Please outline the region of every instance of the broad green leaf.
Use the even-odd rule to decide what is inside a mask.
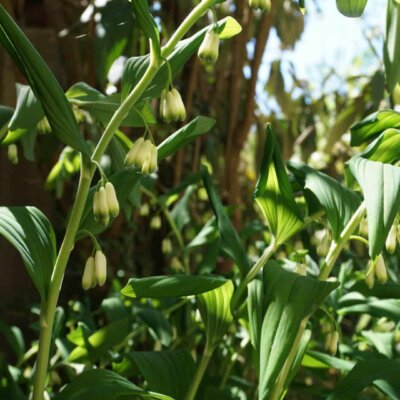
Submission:
[[[188,186],[184,194],[180,200],[176,203],[174,207],[171,211],[171,215],[178,229],[180,230],[189,223],[191,219],[188,207],[189,205],[189,201],[191,196],[194,191],[194,186]]]
[[[29,132],[36,131],[37,123],[45,116],[41,105],[37,100],[29,86],[25,85],[17,84],[17,102],[15,111],[9,123],[8,127],[9,131],[7,135],[3,140],[2,143],[6,145],[15,142]]]
[[[204,28],[200,31],[189,38],[181,41],[177,44],[174,50],[168,58],[173,80],[181,68],[197,50],[202,42],[207,31],[215,25],[213,24]],[[124,100],[144,74],[149,64],[150,58],[148,54],[146,56],[130,58],[127,62],[123,73],[121,95]],[[166,65],[164,64],[157,73],[152,82],[144,93],[141,99],[147,99],[159,97],[162,91],[165,87],[168,80],[168,70]],[[221,39],[228,39],[238,34],[242,30],[237,21],[231,17],[227,17],[217,23],[219,31],[219,35]]]
[[[344,371],[349,371],[355,365],[354,361],[347,360],[343,360],[339,358],[328,355],[325,353],[309,350],[303,359],[302,364],[303,366],[311,368],[333,368]]]
[[[398,378],[400,375],[400,360],[389,360],[384,358],[382,359],[367,360],[358,362],[348,374],[339,384],[334,391],[328,398],[328,400],[351,400],[359,397],[364,388],[374,383],[374,381],[382,380],[390,383],[397,394],[397,398],[400,398],[400,381]]]
[[[390,359],[393,357],[393,348],[394,332],[383,332],[365,331],[361,331],[362,335],[366,338],[371,345],[376,348],[377,351],[385,356]]]
[[[181,128],[166,138],[158,147],[158,162],[168,157],[176,152],[180,148],[184,146],[192,141],[197,137],[203,134],[208,132],[212,129],[215,124],[215,120],[211,118],[202,116],[198,116],[186,125]]]
[[[399,40],[400,32],[400,4],[393,1],[387,1],[386,30],[383,53],[387,86],[389,91],[392,92],[396,84],[400,82],[400,44]]]
[[[134,13],[139,24],[141,28],[145,34],[152,42],[152,44],[157,55],[160,55],[160,41],[158,28],[156,22],[151,14],[149,9],[148,0],[130,0]]]
[[[238,267],[242,276],[245,276],[250,268],[250,263],[243,243],[226,213],[216,190],[212,182],[212,179],[208,171],[207,167],[203,166],[201,168],[201,173],[206,190],[217,221],[218,230],[222,239],[222,246],[225,251]]]
[[[188,249],[193,249],[197,247],[205,245],[215,241],[219,236],[215,217],[212,217],[201,229],[197,234],[190,242],[186,247]]]
[[[374,138],[383,132],[387,129],[392,128],[400,128],[400,113],[392,110],[381,110],[370,115],[361,121],[357,123],[351,127],[351,146],[358,146],[369,140]]]
[[[105,400],[139,398],[167,400],[173,400],[171,397],[157,393],[146,391],[141,389],[126,379],[115,373],[109,370],[99,369],[94,369],[82,373],[72,380],[72,382],[65,386],[63,390],[55,397],[55,400],[81,400],[85,399],[96,400]]]
[[[379,161],[385,163],[392,164],[396,162],[400,159],[399,153],[400,145],[400,130],[392,128],[387,129],[378,137],[371,143],[368,146],[364,151],[359,154],[360,157],[368,159],[372,161]]]
[[[366,205],[368,224],[369,253],[372,259],[380,254],[384,246],[388,234],[400,205],[400,168],[379,162],[366,160],[360,157],[353,157],[349,162],[350,170],[362,188]]]
[[[67,98],[69,99],[70,103],[90,113],[92,117],[102,125],[107,125],[110,120],[121,103],[120,94],[115,94],[107,96],[105,95],[83,82],[78,82],[71,87],[66,93]],[[151,108],[148,103],[142,103],[131,109],[127,116],[122,120],[121,126],[136,127],[142,127],[146,124],[154,124],[156,121],[152,112]]]
[[[108,321],[111,322],[126,318],[130,315],[123,303],[123,299],[118,297],[108,297],[103,300],[101,304],[101,309],[106,315]]]
[[[277,141],[270,124],[266,128],[266,136],[264,155],[262,160],[260,174],[254,194],[254,197],[260,209],[268,224],[272,234],[275,238],[277,246],[285,241],[302,227],[302,220],[295,202],[293,192],[286,172],[284,163],[282,159]]]
[[[0,337],[2,337],[2,343],[7,343],[13,351],[17,357],[18,361],[22,359],[25,352],[25,344],[23,336],[21,330],[16,326],[11,326],[0,320]]]
[[[329,224],[333,234],[333,239],[338,239],[342,231],[360,204],[360,200],[356,193],[344,187],[337,181],[325,174],[306,166],[308,165],[291,162],[288,166],[292,173],[299,179],[304,182],[304,189],[311,191],[316,197],[326,212]]]
[[[95,332],[89,336],[85,346],[78,346],[71,352],[68,358],[68,361],[73,362],[80,362],[90,360],[91,362],[95,362],[110,351],[111,348],[124,340],[131,330],[131,325],[128,318],[125,318],[114,321]]]
[[[41,104],[53,131],[59,140],[86,155],[89,156],[89,150],[80,131],[70,105],[67,100],[62,89],[50,70],[32,44],[7,13],[2,5],[0,7],[0,41],[10,55],[14,60],[31,87],[34,94]]]
[[[228,281],[220,276],[193,276],[177,274],[172,276],[155,276],[144,278],[131,278],[126,286],[121,291],[121,293],[128,297],[141,298],[183,297],[188,296],[195,295],[209,291],[224,285]]]
[[[338,286],[338,282],[326,282],[287,271],[275,262],[269,262],[264,269],[264,313],[260,336],[260,364],[259,369],[260,373],[259,400],[268,398],[272,392],[274,385],[291,349],[301,322],[305,317],[311,315],[321,304],[330,292]]]
[[[223,338],[233,320],[233,316],[231,312],[230,304],[234,289],[232,281],[229,280],[223,285],[213,290],[201,294],[197,296],[197,300],[200,313],[205,326],[207,343],[212,350]]]
[[[131,352],[128,356],[138,367],[141,373],[147,382],[149,389],[170,396],[176,400],[184,400],[186,394],[193,379],[195,371],[195,365],[191,355],[187,350],[167,350],[165,351],[153,351]]]
[[[364,10],[367,3],[367,0],[336,0],[337,9],[345,16],[353,18],[356,18],[361,16]]]
[[[54,232],[51,224],[43,213],[35,207],[0,207],[0,234],[6,238],[16,249],[20,253],[26,268],[42,299],[45,301],[56,256],[56,241]]]

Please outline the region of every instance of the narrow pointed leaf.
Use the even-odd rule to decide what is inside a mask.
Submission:
[[[67,100],[59,84],[48,67],[34,47],[25,35],[15,23],[5,10],[0,4],[0,42],[14,60],[31,87],[34,94],[41,104],[53,131],[60,141],[89,156],[89,150],[81,134],[70,105]]]
[[[233,320],[233,318],[230,307],[231,298],[234,290],[232,281],[227,281],[225,284],[213,290],[204,293],[197,296],[199,310],[203,321],[205,325],[207,342],[212,349],[222,339]]]
[[[99,369],[95,369],[84,372],[72,380],[55,398],[55,400],[80,400],[84,399],[97,400],[110,400],[126,398],[139,398],[150,399],[173,400],[171,397],[157,393],[143,390],[138,387],[126,379],[115,373],[109,370]]]
[[[368,221],[368,229],[369,253],[372,259],[380,254],[384,246],[388,234],[400,205],[400,168],[379,162],[366,160],[360,157],[354,157],[349,162],[350,170],[362,188],[366,205]]]
[[[361,121],[357,123],[351,127],[351,146],[358,146],[369,140],[373,139],[379,135],[387,129],[392,128],[400,128],[400,113],[392,110],[381,110],[370,115]]]
[[[250,268],[250,263],[243,243],[226,213],[221,201],[213,184],[212,179],[206,167],[202,165],[201,169],[201,173],[206,190],[217,221],[218,230],[219,230],[222,241],[223,248],[232,260],[235,262],[239,269],[242,276],[246,274]]]
[[[260,353],[260,377],[259,396],[260,400],[268,398],[274,387],[277,378],[286,360],[296,336],[301,322],[303,318],[313,313],[321,304],[329,293],[338,286],[338,283],[320,281],[310,277],[306,277],[286,270],[274,262],[269,262],[264,269],[264,285],[265,289],[264,300],[264,316],[261,330]]]
[[[329,224],[332,231],[333,237],[336,240],[360,204],[360,200],[356,193],[351,190],[344,187],[337,181],[325,174],[315,170],[304,164],[293,163],[289,163],[289,168],[294,175],[299,179],[304,182],[304,189],[311,191],[316,197],[326,212]]]
[[[128,357],[137,365],[141,373],[147,382],[150,390],[165,394],[176,400],[184,400],[186,394],[193,379],[195,371],[195,364],[192,357],[188,351],[184,350],[168,350],[164,351],[146,351],[129,353]]]
[[[28,273],[40,294],[41,298],[45,300],[56,256],[56,243],[54,231],[49,221],[41,211],[34,207],[0,207],[0,234],[6,238],[16,249],[20,253]]]
[[[126,286],[121,291],[122,294],[129,297],[159,298],[168,297],[182,297],[194,295],[209,291],[223,285],[228,281],[220,276],[192,276],[180,274],[171,276],[156,276],[145,278],[131,278]]]
[[[270,229],[278,245],[284,242],[302,227],[302,220],[296,204],[294,200],[294,195],[286,172],[284,163],[282,159],[277,141],[270,125],[267,125],[266,134],[267,134],[263,159],[261,165],[260,175],[254,193],[254,197],[260,209],[268,224]]]

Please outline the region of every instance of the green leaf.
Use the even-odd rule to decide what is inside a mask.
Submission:
[[[115,94],[108,96],[105,95],[83,82],[78,82],[71,87],[66,93],[67,98],[69,99],[70,103],[90,113],[92,117],[102,125],[106,126],[122,102],[119,94]],[[156,121],[149,104],[147,103],[142,103],[131,109],[128,114],[121,123],[121,126],[136,127],[141,127],[145,126],[145,122],[148,124],[154,124]]]
[[[214,24],[211,24],[187,39],[183,40],[178,43],[168,59],[172,74],[172,79],[174,79],[182,67],[198,49],[206,33],[209,29],[214,27]],[[125,99],[144,74],[150,62],[150,58],[147,54],[146,56],[130,58],[126,63],[122,79],[122,90],[121,88],[122,99]],[[168,68],[164,63],[157,73],[152,82],[144,93],[142,99],[156,98],[160,96],[161,92],[165,87],[168,80]],[[217,23],[219,31],[220,39],[227,39],[236,35],[242,30],[237,21],[231,17],[227,17]]]
[[[235,262],[239,269],[242,276],[246,275],[250,268],[250,263],[243,243],[226,213],[221,201],[213,184],[212,179],[208,171],[207,167],[203,166],[201,168],[201,173],[206,190],[217,221],[218,230],[222,239],[222,244],[223,248],[232,260]]]
[[[177,274],[172,276],[155,276],[144,278],[131,278],[126,286],[121,291],[122,294],[129,297],[140,298],[142,297],[147,298],[180,297],[195,295],[215,289],[226,283],[226,279],[219,276],[193,276]]]
[[[388,1],[387,4],[386,31],[384,43],[384,61],[387,85],[389,92],[392,92],[396,84],[400,82],[400,43],[398,39],[400,35],[400,4],[393,1]]]
[[[287,271],[271,260],[264,269],[264,278],[263,321],[260,334],[260,363],[259,367],[260,375],[259,400],[268,398],[272,391],[277,378],[288,356],[303,318],[312,314],[321,304],[330,292],[338,286],[338,282],[326,282]]]
[[[212,349],[221,341],[233,320],[233,316],[231,312],[230,304],[234,289],[232,281],[229,280],[223,285],[213,290],[201,294],[197,296],[198,307],[203,321],[205,325],[207,342],[208,346]]]
[[[266,128],[266,136],[264,155],[262,160],[260,174],[254,194],[255,199],[270,228],[271,232],[275,238],[277,246],[284,242],[297,231],[302,227],[302,220],[295,202],[293,193],[280,152],[278,143],[269,123]]]
[[[42,299],[45,301],[56,256],[56,243],[54,231],[50,223],[46,217],[41,211],[34,207],[0,207],[0,234],[4,236],[16,249],[21,255],[26,268]]]
[[[22,359],[26,350],[25,348],[25,344],[22,332],[17,326],[10,326],[1,320],[0,321],[0,337],[3,337],[2,343],[8,343],[8,344],[14,352],[17,357],[18,362]]]
[[[196,138],[201,135],[210,131],[215,124],[215,120],[214,119],[202,116],[198,116],[186,125],[184,126],[164,140],[158,147],[158,162],[168,157],[176,152],[180,148],[191,142]]]
[[[81,134],[70,105],[67,100],[62,89],[50,70],[31,43],[7,13],[2,5],[0,7],[0,41],[10,55],[14,60],[31,87],[34,94],[41,104],[54,133],[61,141],[88,156],[90,155],[89,150]]]
[[[358,397],[364,389],[375,381],[384,381],[390,383],[396,392],[398,398],[400,398],[400,382],[398,378],[400,374],[400,360],[377,359],[372,360],[359,361],[348,374],[339,384],[334,391],[328,398],[328,400],[351,400]]]
[[[145,34],[152,42],[152,44],[157,55],[160,55],[161,52],[160,45],[159,33],[157,25],[154,19],[149,10],[148,0],[130,0],[134,13],[138,21],[141,28]]]
[[[381,318],[381,317],[385,317],[394,321],[400,321],[400,300],[394,299],[383,299],[379,300],[372,298],[369,298],[360,300],[359,303],[339,308],[338,313],[342,315],[354,313],[364,313]]]
[[[353,175],[357,180],[361,187],[363,192],[367,210],[368,226],[369,253],[372,259],[379,255],[383,249],[388,233],[394,221],[395,217],[400,205],[400,168],[379,162],[366,160],[360,157],[353,157],[349,162],[350,169]]]
[[[171,397],[156,393],[143,390],[124,378],[112,371],[99,369],[85,371],[72,380],[55,398],[55,400],[80,400],[84,399],[97,400],[105,400],[137,398],[141,398],[167,400],[173,400]]]
[[[343,360],[339,358],[330,356],[325,353],[309,350],[302,361],[302,365],[306,367],[313,368],[333,368],[344,371],[349,371],[355,365],[354,361],[347,360]]]
[[[0,105],[0,144],[2,144],[2,138],[7,134],[8,130],[8,124],[12,117],[14,113],[14,109],[12,108]]]
[[[287,165],[292,173],[300,180],[304,183],[304,189],[311,191],[316,197],[326,212],[329,224],[333,234],[333,239],[338,239],[342,231],[360,204],[360,200],[356,193],[344,187],[337,181],[325,174],[308,167],[307,165],[292,162]]]
[[[394,332],[383,332],[365,331],[361,331],[362,335],[366,338],[371,345],[376,348],[377,351],[385,356],[390,359],[393,357],[393,348]]]
[[[351,127],[351,146],[358,146],[369,140],[374,138],[389,128],[400,128],[400,113],[392,110],[381,110],[370,115],[361,121],[357,123]]]
[[[85,361],[89,359],[91,362],[95,362],[110,351],[111,348],[124,340],[131,330],[131,325],[128,318],[124,318],[112,322],[90,335],[85,343],[85,346],[78,346],[71,352],[68,358],[68,361],[73,362],[78,362]]]
[[[345,16],[353,18],[356,18],[361,16],[365,8],[367,1],[368,0],[336,0],[337,9]]]
[[[171,215],[178,229],[180,230],[189,223],[191,219],[188,207],[189,205],[189,201],[191,196],[194,191],[194,186],[188,186],[184,194],[180,200],[179,200],[171,211]]]
[[[141,373],[147,382],[149,389],[168,395],[177,400],[184,400],[186,394],[193,379],[195,371],[195,365],[191,355],[187,350],[180,349],[178,350],[154,351],[131,352],[128,356],[138,367]]]
[[[37,100],[29,86],[25,85],[17,84],[17,102],[15,111],[9,123],[8,127],[9,131],[7,135],[3,140],[2,143],[6,145],[13,143],[28,133],[36,130],[37,123],[45,116],[41,105]]]
[[[173,333],[171,325],[167,319],[161,311],[150,307],[141,307],[138,311],[137,315],[149,328],[153,336],[160,341],[162,345],[167,346],[171,344]]]

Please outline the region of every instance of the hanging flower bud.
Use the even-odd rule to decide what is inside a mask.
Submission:
[[[162,242],[162,253],[165,254],[170,254],[172,251],[172,244],[170,239],[168,238],[164,238]]]
[[[360,235],[364,237],[367,237],[368,235],[368,222],[366,218],[363,218],[361,222],[360,221],[359,231]]]
[[[317,231],[316,234],[318,241],[316,248],[316,250],[317,254],[321,257],[325,257],[329,251],[330,241],[329,235],[325,228],[321,231]]]
[[[97,250],[95,254],[95,276],[99,286],[101,286],[105,283],[107,276],[107,263],[106,258],[103,252],[99,250]]]
[[[107,182],[105,186],[105,188],[107,196],[107,200],[109,211],[109,212],[113,217],[117,217],[120,211],[119,204],[113,184],[111,182]]]
[[[249,4],[250,8],[252,8],[254,10],[258,10],[260,7],[260,0],[249,0]]]
[[[163,89],[161,94],[160,103],[160,111],[159,111],[161,119],[168,123],[174,120],[174,115],[173,111],[174,101],[173,95],[167,89]]]
[[[150,211],[149,205],[146,203],[145,203],[141,205],[139,212],[140,216],[148,216]]]
[[[375,279],[374,272],[370,267],[371,263],[369,261],[368,265],[367,270],[368,271],[365,276],[365,282],[369,289],[371,289],[374,287],[374,283]]]
[[[161,228],[161,220],[160,216],[156,215],[151,219],[150,226],[151,229],[157,230]]]
[[[325,334],[327,334],[331,332],[332,330],[332,326],[331,322],[325,320],[325,322],[324,320],[321,326],[321,332]]]
[[[337,353],[339,338],[339,332],[337,331],[335,331],[328,334],[326,338],[325,347],[328,352],[333,356]]]
[[[16,145],[14,144],[10,144],[8,147],[7,151],[7,155],[10,162],[15,165],[18,164],[18,149]]]
[[[395,224],[393,224],[388,234],[385,244],[386,249],[389,254],[393,254],[395,252],[397,243],[397,229]]]
[[[271,10],[271,0],[260,0],[259,3],[259,8],[266,14],[268,14]]]
[[[376,260],[375,265],[375,274],[377,278],[380,283],[385,284],[387,280],[387,271],[385,265],[384,259],[383,259],[382,255],[379,255]]]
[[[336,0],[337,9],[338,9],[340,13],[348,17],[354,18],[359,17],[361,16],[365,8],[367,1],[368,0]]]
[[[183,121],[186,119],[186,112],[185,107],[180,94],[177,89],[173,88],[171,91],[172,96],[174,97],[175,103],[175,114],[176,120]]]
[[[198,51],[198,56],[200,60],[208,63],[209,64],[213,64],[217,61],[218,57],[219,49],[219,34],[212,29],[206,33],[202,43]]]
[[[95,266],[95,261],[94,257],[89,257],[87,260],[82,277],[82,286],[84,290],[88,290],[88,289],[93,287],[96,285]]]
[[[107,195],[106,191],[104,187],[101,187],[98,192],[97,201],[97,214],[95,214],[96,219],[98,223],[105,226],[108,225],[109,221],[109,209],[108,204]]]
[[[136,140],[131,148],[127,154],[125,160],[125,165],[130,166],[134,165],[138,155],[141,150],[141,148],[145,141],[143,137],[141,137]]]

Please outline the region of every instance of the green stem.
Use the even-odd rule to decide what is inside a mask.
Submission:
[[[363,202],[356,211],[341,233],[339,238],[335,241],[332,241],[330,248],[321,268],[319,279],[322,280],[326,280],[329,276],[343,248],[359,225],[365,214],[365,205]],[[281,398],[284,387],[294,359],[297,353],[299,344],[310,316],[306,316],[301,322],[294,342],[287,359],[275,385],[271,399],[272,400],[276,400]]]
[[[70,217],[62,244],[55,263],[46,302],[42,303],[40,319],[40,330],[39,347],[34,380],[33,395],[32,400],[43,400],[49,358],[54,317],[65,270],[73,247],[94,173],[96,168],[95,163],[88,167],[85,160],[82,160],[81,174],[75,201],[73,205]],[[92,161],[99,163],[113,136],[126,116],[139,99],[150,84],[160,67],[160,62],[151,50],[150,63],[145,73],[130,94],[115,112],[108,124],[92,155]],[[186,18],[162,50],[162,58],[168,57],[178,42],[189,30],[198,19],[214,4],[214,0],[204,0],[198,4]]]
[[[213,352],[213,348],[206,343],[206,344],[203,355],[199,364],[192,382],[188,392],[186,396],[185,400],[191,400],[195,399],[195,397],[204,374],[210,360]]]
[[[267,248],[266,248],[261,256],[247,274],[238,287],[234,294],[232,298],[231,304],[232,310],[236,310],[240,306],[240,302],[243,296],[248,284],[255,278],[258,273],[266,264],[277,248],[274,239]]]
[[[67,227],[65,235],[56,260],[49,287],[48,297],[46,303],[42,305],[40,320],[40,332],[39,345],[34,382],[33,395],[33,400],[42,400],[44,392],[51,342],[52,330],[56,308],[64,274],[69,257],[74,245],[75,238],[79,225],[86,201],[87,196],[90,188],[91,178],[83,159],[82,162],[81,174],[75,201]]]

